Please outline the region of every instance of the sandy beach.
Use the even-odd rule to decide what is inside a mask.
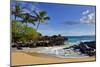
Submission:
[[[30,53],[18,51],[13,52],[15,51],[13,51],[11,54],[11,63],[12,61],[11,65],[13,66],[20,65],[25,65],[36,64],[34,65],[39,64],[47,64],[58,63],[62,63],[75,62],[89,61],[95,61],[96,60],[95,57],[91,57],[77,58],[58,58],[60,57],[51,56],[46,54],[38,53],[31,53],[33,54]]]

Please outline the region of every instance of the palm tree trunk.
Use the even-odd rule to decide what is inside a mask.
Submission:
[[[37,25],[36,32],[38,29],[40,24],[40,20]]]
[[[18,20],[16,18],[16,14],[14,18],[16,19],[14,20]]]
[[[36,28],[36,33],[38,29],[40,24],[40,21],[39,21]],[[36,43],[39,41],[34,41],[34,43],[37,47]]]

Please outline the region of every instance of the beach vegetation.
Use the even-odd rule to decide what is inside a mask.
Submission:
[[[40,23],[44,23],[48,20],[50,20],[50,18],[51,17],[47,16],[47,12],[45,11],[35,11],[34,9],[33,13],[35,14],[35,19],[38,23],[36,29],[37,30],[38,30]]]
[[[18,41],[27,42],[31,40],[35,41],[38,40],[39,37],[43,35],[39,32],[37,32],[37,30],[39,26],[40,23],[44,23],[46,19],[47,20],[48,20],[51,18],[47,16],[47,12],[45,11],[40,11],[42,10],[39,11],[38,9],[38,13],[35,9],[33,12],[34,15],[31,14],[33,13],[30,13],[26,12],[22,9],[20,4],[16,3],[14,7],[14,8],[11,9],[11,15],[15,16],[14,17],[14,18],[15,19],[11,20],[12,26],[12,41],[15,42],[13,41]],[[35,26],[38,21],[38,25],[37,23],[36,29],[28,25],[29,24],[33,24]]]
[[[21,41],[26,42],[30,40],[37,40],[39,38],[40,34],[39,32],[35,32],[37,31],[31,27],[27,26],[27,29],[25,24],[24,26],[21,22],[16,21],[12,21],[12,40],[15,41]],[[27,31],[24,31],[25,27]]]

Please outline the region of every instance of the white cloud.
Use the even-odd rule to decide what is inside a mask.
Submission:
[[[91,23],[95,23],[95,12],[92,12],[88,10],[87,10],[82,13],[82,17],[80,19],[81,24],[82,23],[86,23],[90,24]]]
[[[87,10],[82,13],[84,15],[89,13],[91,11]]]

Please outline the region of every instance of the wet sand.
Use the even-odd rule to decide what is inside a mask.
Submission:
[[[21,65],[26,65],[39,64],[47,64],[58,63],[62,63],[75,62],[89,61],[95,61],[96,60],[95,57],[91,57],[77,58],[61,58],[57,57],[44,54],[38,53],[31,53],[33,54],[30,53],[18,51],[19,52],[15,51],[17,52],[12,52],[11,55],[11,60],[12,64],[11,62],[12,66]]]

